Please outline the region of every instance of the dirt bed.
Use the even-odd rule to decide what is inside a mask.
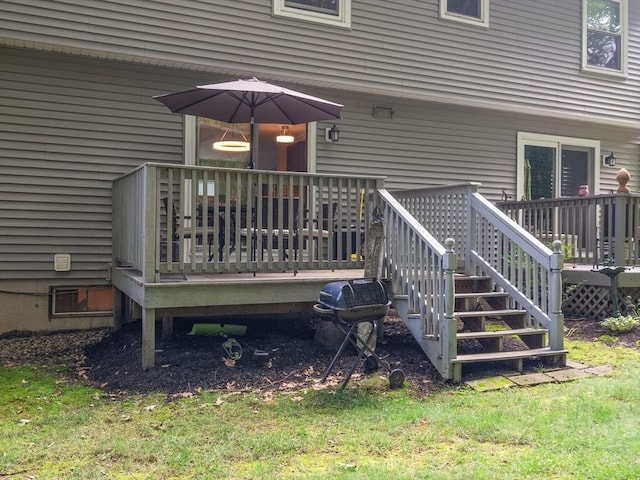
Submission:
[[[306,388],[321,388],[319,381],[335,352],[326,350],[314,341],[312,330],[291,329],[287,323],[271,322],[249,324],[245,334],[235,337],[243,350],[239,360],[233,361],[222,346],[226,338],[216,336],[188,335],[192,322],[176,322],[174,338],[170,340],[156,340],[156,368],[145,371],[141,370],[141,328],[139,323],[132,323],[118,330],[109,329],[36,335],[13,333],[0,336],[0,363],[4,365],[43,363],[68,367],[70,374],[115,395],[134,393],[162,392],[170,396],[179,396],[204,390],[265,392],[272,391],[291,392]],[[440,389],[446,384],[439,376],[402,322],[396,317],[385,317],[384,336],[376,351],[393,369],[400,368],[406,376],[410,391],[421,396]],[[566,332],[572,338],[595,340],[608,333],[595,322],[587,320],[566,320]],[[355,360],[355,352],[351,349],[341,356],[325,385],[339,384]],[[633,348],[640,348],[640,332],[635,332],[619,335],[618,343]],[[363,361],[359,363],[351,381],[354,384],[367,375],[363,372]],[[386,377],[388,372],[383,368],[373,375]]]

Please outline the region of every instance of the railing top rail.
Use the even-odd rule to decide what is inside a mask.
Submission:
[[[443,258],[446,252],[445,247],[438,242],[394,197],[387,189],[378,189],[378,194],[388,205],[391,209],[398,213],[411,228],[413,230],[429,245],[440,258]]]
[[[480,213],[493,221],[502,232],[509,232],[508,237],[518,245],[531,253],[535,260],[544,265],[548,264],[548,260],[553,253],[552,250],[547,247],[522,227],[516,223],[495,205],[480,194],[477,193],[472,195],[472,206]]]
[[[229,168],[219,167],[196,166],[180,164],[151,162],[147,162],[120,176],[116,177],[114,181],[132,174],[141,169],[149,167],[158,168],[169,168],[177,170],[217,171],[230,172],[239,172],[259,174],[278,175],[283,175],[301,177],[326,177],[348,179],[373,180],[378,181],[387,179],[387,176],[365,175],[360,174],[355,175],[324,173],[295,172],[266,170]]]
[[[502,208],[521,208],[533,205],[547,205],[551,206],[560,205],[568,203],[574,204],[577,202],[588,204],[596,204],[604,201],[608,199],[623,198],[627,198],[640,199],[640,194],[622,193],[615,193],[611,194],[603,194],[584,196],[577,196],[530,200],[520,200],[501,202],[496,203]]]
[[[423,196],[426,194],[431,196],[438,195],[445,193],[451,193],[467,191],[471,189],[472,192],[476,192],[481,183],[477,182],[462,182],[462,183],[447,185],[412,189],[406,190],[395,190],[390,193],[396,198],[406,198],[418,196],[418,195]]]

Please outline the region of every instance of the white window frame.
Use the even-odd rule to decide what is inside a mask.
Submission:
[[[480,3],[480,18],[473,17],[450,12],[448,10],[448,0],[440,0],[440,18],[477,26],[488,28],[489,26],[489,0],[478,0]]]
[[[525,145],[546,146],[555,147],[558,156],[556,164],[559,165],[560,157],[563,145],[566,146],[583,147],[593,149],[594,157],[592,160],[592,169],[589,173],[590,182],[593,183],[592,195],[599,194],[600,190],[599,177],[600,179],[600,141],[598,140],[570,137],[524,132],[517,132],[517,163],[516,186],[516,198],[519,199],[523,198],[525,191],[524,179],[525,165]]]
[[[588,64],[587,53],[588,15],[588,2],[591,0],[583,0],[582,7],[582,50],[581,67],[583,72],[594,73],[622,77],[626,77],[628,73],[628,7],[627,0],[606,0],[618,4],[620,9],[620,21],[621,51],[620,70],[603,67],[594,66]]]
[[[351,0],[339,0],[338,9],[338,15],[332,15],[324,13],[307,10],[302,8],[298,8],[290,6],[286,6],[286,0],[273,0],[273,15],[322,24],[327,25],[345,28],[351,28]]]

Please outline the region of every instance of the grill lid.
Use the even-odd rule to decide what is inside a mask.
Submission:
[[[335,310],[350,310],[361,307],[372,306],[388,306],[390,303],[386,290],[383,283],[376,279],[363,278],[345,281],[332,282],[324,285],[320,292],[318,302],[323,306]]]

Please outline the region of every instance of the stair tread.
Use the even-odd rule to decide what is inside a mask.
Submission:
[[[467,311],[455,312],[454,315],[456,317],[469,317],[492,316],[498,316],[520,314],[525,314],[527,310],[506,309],[508,310],[481,310]]]
[[[487,361],[492,361],[529,358],[540,356],[562,355],[568,353],[568,350],[553,350],[549,347],[533,349],[503,352],[496,352],[458,355],[456,358],[451,360],[452,363],[467,363]]]
[[[514,329],[494,331],[465,332],[457,332],[457,338],[460,339],[488,338],[493,337],[507,336],[518,335],[526,335],[545,334],[549,331],[545,329],[524,328],[519,329]]]
[[[464,298],[485,297],[507,297],[510,295],[505,292],[473,292],[469,293],[456,293],[454,298]]]

